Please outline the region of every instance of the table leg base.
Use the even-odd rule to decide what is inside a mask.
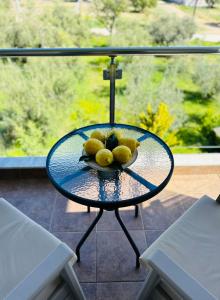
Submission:
[[[126,236],[136,255],[136,268],[138,268],[140,267],[139,256],[140,258],[140,253],[135,243],[130,235],[121,218],[119,212],[118,208],[116,209],[115,210],[115,215],[120,225]],[[98,214],[90,226],[81,239],[76,248],[77,262],[80,262],[80,250],[82,246],[94,228],[96,224],[97,224],[103,213],[103,209],[100,209],[100,210]],[[139,216],[138,215],[138,207],[139,206],[135,205],[135,217]]]
[[[139,208],[137,204],[135,206],[135,218],[137,218],[139,213]]]
[[[140,267],[139,256],[140,258],[140,253],[135,243],[130,235],[121,218],[119,214],[119,213],[118,209],[115,209],[115,214],[118,221],[127,238],[131,245],[136,255],[136,268],[139,268]],[[135,207],[136,209],[136,206]]]
[[[81,239],[76,248],[77,261],[80,262],[80,249],[84,243],[85,241],[88,237],[95,226],[97,224],[103,213],[103,209],[100,209],[99,213],[98,214],[95,219],[90,226]]]

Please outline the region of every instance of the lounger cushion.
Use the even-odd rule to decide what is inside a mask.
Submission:
[[[220,205],[213,199],[207,196],[204,196],[199,200],[180,218],[149,247],[143,254],[140,259],[143,264],[147,265],[147,260],[148,256],[158,249],[162,250],[166,254],[184,270],[197,280],[209,291],[219,299],[220,299]]]
[[[34,269],[44,259],[58,246],[61,242],[39,225],[34,222],[11,205],[4,199],[0,198],[0,299],[2,299]]]

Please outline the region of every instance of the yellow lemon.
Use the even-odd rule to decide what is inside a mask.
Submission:
[[[126,147],[128,146],[120,145],[113,149],[113,151],[112,151],[114,159],[118,162],[122,164],[126,163],[130,160],[132,156],[130,148]]]
[[[119,145],[124,145],[128,147],[128,149],[129,147],[132,153],[135,151],[135,150],[140,144],[141,143],[136,140],[137,139],[131,138],[121,138],[119,141]]]
[[[107,149],[103,149],[99,150],[96,154],[96,161],[100,166],[104,167],[110,165],[113,161],[113,155],[111,151]]]
[[[83,145],[85,150],[88,155],[94,155],[100,150],[104,148],[104,144],[99,140],[94,138],[91,138],[87,140]]]
[[[105,142],[105,138],[106,138],[104,133],[100,132],[102,131],[95,130],[97,131],[93,131],[91,135],[91,138],[94,138],[99,140],[104,143]]]
[[[119,130],[114,129],[112,130],[109,132],[108,131],[107,138],[114,134],[119,141],[120,137],[121,139],[122,137],[123,136],[121,131]]]

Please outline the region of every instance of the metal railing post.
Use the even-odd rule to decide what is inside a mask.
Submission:
[[[116,65],[114,61],[115,57],[111,57],[111,61],[109,70],[110,80],[110,117],[110,124],[114,124],[115,120],[115,89],[116,71]]]
[[[121,79],[122,77],[122,71],[121,69],[117,69],[117,66],[115,62],[115,57],[117,56],[110,56],[111,60],[110,64],[109,69],[103,71],[103,79],[106,80],[110,80],[110,94],[109,113],[109,118],[110,124],[114,124],[115,122],[115,83],[116,79]]]

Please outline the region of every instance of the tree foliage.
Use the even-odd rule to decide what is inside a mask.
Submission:
[[[74,72],[71,67],[54,64],[48,68],[49,60],[41,61],[36,62],[32,61],[22,67],[12,62],[5,63],[1,63],[0,82],[1,99],[3,100],[2,109],[0,109],[0,133],[6,148],[22,149],[23,153],[34,155],[51,143],[51,139],[54,140],[65,127],[65,122],[70,112],[69,112],[74,95],[74,88],[76,85],[76,80],[77,68]],[[59,126],[62,122],[62,127]]]
[[[212,109],[208,109],[206,112],[198,113],[192,113],[179,130],[177,135],[179,139],[181,139],[184,145],[208,145],[206,146],[213,145],[217,145],[219,144],[215,134],[214,133],[213,128],[220,125],[220,117],[218,112]]]
[[[195,83],[199,86],[199,92],[200,90],[202,96],[206,99],[215,96],[220,93],[220,79],[219,81],[220,75],[220,68],[219,64],[208,61],[203,59],[204,60],[200,60],[195,63],[195,70],[193,75],[193,79]]]
[[[156,59],[152,58],[134,58],[131,63],[127,66],[126,71],[128,75],[126,94],[129,105],[129,109],[135,102],[135,106],[131,110],[138,115],[144,108],[148,103],[152,105],[152,107],[156,109],[161,102],[166,103],[171,109],[172,114],[179,114],[179,109],[181,104],[183,100],[183,96],[182,92],[178,89],[177,84],[177,79],[178,67],[172,61],[161,70],[160,71],[161,65],[157,65]],[[179,117],[178,119],[180,122],[181,120]]]
[[[108,58],[44,58],[40,58],[0,58],[0,149],[1,155],[34,155],[45,154],[54,142],[65,133],[75,128],[89,124],[109,121],[109,82],[103,81],[101,75],[103,70],[109,62]],[[142,126],[157,133],[172,145],[176,143],[176,137],[186,145],[189,141],[195,142],[194,136],[201,143],[211,142],[211,128],[214,124],[219,127],[220,120],[214,122],[209,113],[205,118],[206,106],[219,100],[220,92],[219,78],[220,74],[216,57],[203,62],[202,58],[197,62],[183,58],[182,62],[176,59],[145,57],[116,58],[122,64],[123,74],[123,80],[117,81],[116,90],[116,121]],[[150,31],[152,40],[149,36],[146,14],[122,13],[132,8],[130,0],[95,0],[95,4],[101,4],[97,7],[98,21],[93,11],[86,15],[77,13],[74,4],[66,3],[62,0],[50,1],[40,5],[38,1],[28,0],[17,1],[21,4],[15,7],[15,1],[7,0],[0,0],[0,44],[2,48],[19,47],[80,47],[109,46],[109,37],[92,33],[92,28],[104,26],[112,33],[111,44],[119,46],[145,46],[151,42],[167,45],[191,37],[193,30],[186,21],[166,18],[161,21],[159,30],[157,24],[157,18],[154,18],[155,32]],[[195,101],[199,102],[199,107],[203,109],[203,115],[198,117],[197,106],[194,110],[195,116],[188,112],[189,116],[186,123],[185,101],[193,105]],[[145,1],[135,0],[139,5]],[[216,103],[216,110],[220,107]],[[153,28],[151,22],[149,29]]]
[[[216,3],[220,2],[216,0],[205,0],[206,4],[207,4],[208,8],[214,8],[216,4]]]
[[[181,42],[185,40],[190,39],[195,32],[195,26],[194,21],[190,18],[188,17],[180,18],[176,16],[171,14],[169,15],[165,14],[167,15],[160,15],[159,17],[155,17],[151,22],[149,25],[149,33],[151,36],[153,43],[161,45],[166,45],[174,44],[178,42]]]
[[[140,119],[140,125],[141,127],[154,133],[163,139],[171,146],[178,144],[178,141],[174,131],[171,131],[171,127],[174,121],[174,118],[169,111],[168,107],[165,103],[161,102],[158,107],[156,111],[153,110],[151,104],[147,105],[146,113],[142,112],[139,117]]]
[[[24,6],[18,11],[15,10],[13,5],[11,5],[7,8],[2,8],[0,11],[0,26],[5,29],[0,35],[1,47],[16,47],[20,48],[29,47],[59,47],[74,46],[79,47],[88,45],[89,28],[86,20],[82,20],[81,17],[72,10],[67,7],[63,6],[61,2],[57,1],[54,5],[49,6],[47,10],[40,10],[36,3],[30,1],[29,5]]]
[[[141,12],[147,7],[155,7],[157,4],[157,0],[131,0],[131,2],[135,10],[135,11],[140,12]]]
[[[127,0],[93,0],[94,3],[97,16],[100,20],[102,22],[103,22],[109,31],[111,36],[112,35],[115,24],[115,23],[117,19],[121,13],[127,10],[128,3]]]

